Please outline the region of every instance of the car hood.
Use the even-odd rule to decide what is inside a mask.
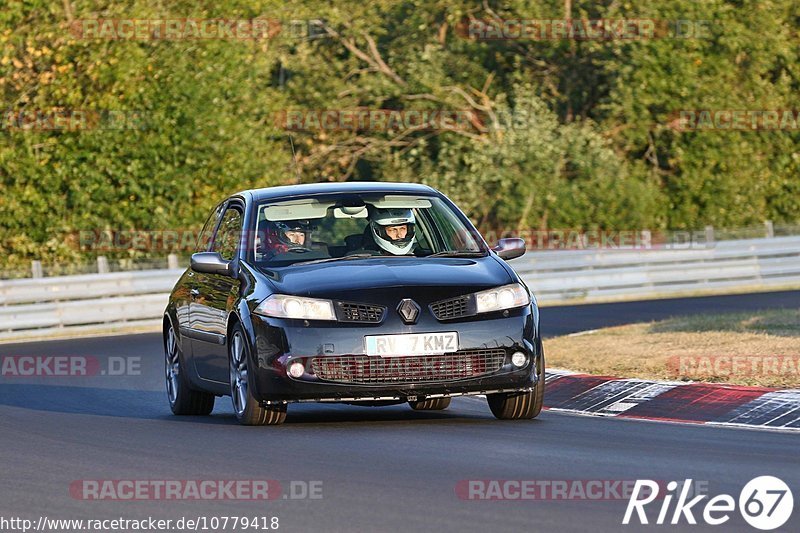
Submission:
[[[420,258],[388,257],[357,259],[305,265],[298,264],[270,271],[269,279],[279,293],[324,298],[351,299],[372,291],[382,292],[394,288],[411,289],[418,286],[421,290],[430,289],[437,293],[461,294],[510,283],[514,280],[501,263],[492,256],[481,258]]]

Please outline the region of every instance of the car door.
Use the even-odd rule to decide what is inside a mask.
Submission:
[[[227,316],[237,298],[240,281],[231,277],[217,274],[195,273],[193,299],[191,314],[193,334],[193,357],[196,369],[201,378],[217,382],[227,383],[229,379],[227,344]],[[212,239],[210,251],[219,253],[224,260],[230,261],[237,255],[243,220],[243,205],[236,201],[231,201],[226,206]]]
[[[176,312],[181,334],[191,337],[191,310],[195,293],[196,293],[195,278],[198,274],[189,268],[179,282],[181,298],[176,299]],[[204,252],[208,251],[211,244],[214,231],[218,224],[225,206],[224,201],[213,208],[198,236],[197,243],[193,253]],[[191,348],[187,347],[184,347],[184,353]]]

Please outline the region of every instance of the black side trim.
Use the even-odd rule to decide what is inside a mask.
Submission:
[[[226,342],[226,335],[224,335],[208,332],[186,327],[180,327],[180,331],[181,335],[198,340],[215,344],[224,345]]]

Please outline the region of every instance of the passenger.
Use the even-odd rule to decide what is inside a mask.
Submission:
[[[312,241],[311,239],[312,227],[309,221],[305,220],[293,220],[291,221],[271,221],[267,223],[264,242],[266,250],[268,256],[273,256],[293,251],[306,251],[310,250]]]

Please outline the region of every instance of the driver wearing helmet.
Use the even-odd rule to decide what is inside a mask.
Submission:
[[[266,231],[264,237],[264,244],[268,255],[273,256],[293,251],[306,251],[310,249],[312,228],[310,222],[306,220],[292,220],[288,221],[269,221],[266,226]]]
[[[416,244],[415,229],[415,218],[411,209],[375,209],[371,214],[370,227],[373,239],[381,251],[394,255],[407,255],[412,253]]]

